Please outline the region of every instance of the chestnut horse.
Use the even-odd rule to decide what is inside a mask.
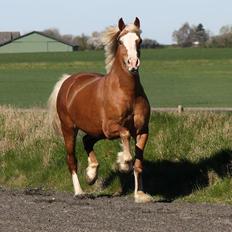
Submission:
[[[95,155],[93,148],[95,143],[102,139],[115,139],[120,138],[122,145],[122,152],[118,153],[117,161],[119,171],[128,172],[133,168],[132,162],[133,160],[130,148],[130,137],[132,136],[135,140],[135,152],[134,171],[135,185],[134,196],[136,202],[146,202],[152,199],[149,195],[143,192],[142,181],[143,159],[143,153],[148,137],[148,126],[150,115],[150,106],[147,97],[141,84],[138,70],[140,65],[140,51],[141,37],[140,22],[137,17],[133,24],[126,25],[121,17],[117,27],[109,27],[103,35],[103,41],[106,57],[106,66],[107,74],[103,75],[94,73],[82,73],[65,76],[56,84],[52,93],[49,99],[49,111],[53,126],[62,132],[67,152],[67,162],[72,178],[75,195],[84,194],[80,185],[77,174],[77,161],[75,157],[75,142],[78,130],[84,131],[86,134],[83,138],[84,147],[88,155],[88,166],[86,170],[86,178],[88,183],[92,184],[96,181],[99,164]]]

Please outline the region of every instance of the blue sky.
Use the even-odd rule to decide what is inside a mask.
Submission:
[[[232,24],[232,0],[163,0],[159,1],[153,0],[97,0],[65,0],[42,0],[38,1],[28,0],[14,0],[8,1],[4,0],[0,0],[1,11],[0,18],[0,31],[18,31],[25,33],[35,30],[43,30],[49,28],[58,28],[62,34],[68,34],[79,35],[83,33],[89,35],[94,31],[101,31],[110,25],[115,25],[120,17],[124,18],[125,22],[132,22],[137,15],[141,21],[141,27],[143,31],[143,38],[148,37],[156,40],[161,43],[167,44],[172,42],[172,32],[180,27],[183,23],[188,22],[195,25],[202,23],[206,29],[209,29],[213,34],[217,34],[221,26],[225,25]]]

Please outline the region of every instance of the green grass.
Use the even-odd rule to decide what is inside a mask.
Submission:
[[[144,189],[159,200],[175,200],[197,202],[232,203],[231,167],[232,157],[232,113],[185,113],[181,114],[173,113],[156,113],[151,116],[150,129],[150,137],[145,151],[144,176]],[[53,135],[48,126],[47,112],[36,109],[28,111],[22,111],[14,108],[0,107],[0,185],[12,188],[42,187],[49,190],[66,191],[72,191],[72,184],[66,163],[64,146],[62,140]],[[77,155],[79,162],[79,173],[81,185],[85,191],[100,194],[111,194],[122,191],[127,194],[133,192],[133,177],[132,173],[128,175],[118,173],[115,168],[116,155],[120,148],[119,141],[101,141],[97,143],[95,149],[100,166],[98,182],[92,186],[88,186],[85,181],[85,170],[87,166],[87,158],[81,142],[81,137],[77,139]]]
[[[144,62],[142,63],[141,74],[144,85],[152,106],[165,107],[174,107],[178,105],[190,106],[221,107],[230,107],[232,104],[231,100],[232,94],[230,90],[229,90],[232,83],[232,62],[231,49],[162,49],[158,50],[148,50],[143,53],[142,60],[144,56]]]
[[[152,106],[157,107],[175,107],[180,104],[184,106],[227,107],[232,107],[232,94],[231,90],[232,78],[232,49],[207,49],[195,48],[193,49],[166,49],[142,50],[141,65],[140,73],[142,82],[147,93]],[[81,51],[74,53],[49,53],[27,54],[2,54],[0,57],[0,104],[10,104],[18,107],[45,106],[48,97],[54,84],[63,73],[69,73],[90,71],[104,73],[104,56],[103,51]]]

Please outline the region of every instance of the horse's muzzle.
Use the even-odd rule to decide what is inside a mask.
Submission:
[[[129,69],[129,72],[134,75],[135,74],[139,73],[138,72],[138,68],[133,68]]]
[[[140,67],[140,62],[139,58],[129,58],[127,64],[128,62],[128,68],[131,73],[137,73],[138,71],[139,65]]]

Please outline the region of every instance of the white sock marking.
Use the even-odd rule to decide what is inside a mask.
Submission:
[[[74,194],[77,195],[83,194],[83,191],[80,185],[78,177],[76,173],[73,173],[72,176],[73,185],[74,189]]]
[[[96,179],[95,178],[97,174],[97,171],[98,163],[94,163],[90,161],[92,160],[88,157],[88,166],[86,172],[87,175],[90,180]]]
[[[135,182],[135,191],[134,189],[135,196],[137,194],[138,190],[138,172],[137,174],[134,170],[134,176],[135,180],[134,178]]]
[[[130,153],[129,152],[121,151],[123,152],[119,152],[117,158],[117,162],[119,166],[119,170],[123,172],[129,172],[132,168],[132,157]]]

